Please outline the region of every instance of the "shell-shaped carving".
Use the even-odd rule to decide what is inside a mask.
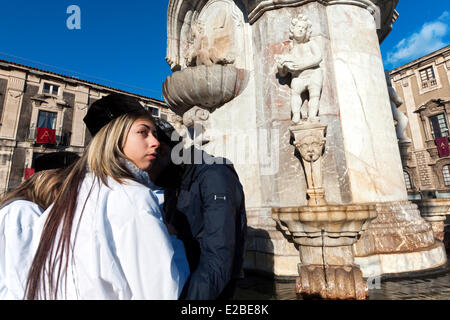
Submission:
[[[246,71],[242,69],[238,69],[231,65],[213,65],[209,66],[201,65],[202,66],[190,67],[175,72],[167,78],[163,85],[163,95],[166,102],[175,113],[181,115],[194,106],[198,106],[206,109],[212,111],[222,106],[236,97],[244,90],[248,80],[248,75]]]

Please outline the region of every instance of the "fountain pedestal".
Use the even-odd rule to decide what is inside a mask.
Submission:
[[[354,255],[351,247],[357,240],[359,235],[368,227],[370,221],[376,217],[376,210],[374,205],[322,205],[320,206],[309,206],[286,208],[273,208],[273,218],[285,232],[286,236],[299,245],[300,261],[298,265],[299,278],[297,280],[297,293],[301,294],[306,297],[318,297],[324,299],[366,299],[368,295],[368,289],[359,266],[354,263]]]
[[[416,201],[415,202],[418,206],[422,217],[431,224],[434,236],[437,240],[444,241],[444,223],[446,219],[446,215],[448,215],[450,211],[450,199],[437,198],[439,199],[424,199]]]
[[[369,222],[377,216],[375,205],[362,204],[354,205],[328,205],[325,199],[325,191],[323,187],[322,166],[322,154],[326,141],[325,137],[327,126],[318,122],[306,120],[289,128],[295,146],[304,167],[307,185],[308,206],[277,208],[272,208],[272,217],[291,240],[299,246],[300,262],[298,266],[297,293],[301,294],[306,297],[318,297],[324,299],[366,299],[368,295],[367,285],[364,281],[359,266],[354,263],[354,255],[351,247],[356,241],[361,233],[367,229]]]

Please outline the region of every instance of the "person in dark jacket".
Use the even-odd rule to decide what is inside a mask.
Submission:
[[[246,218],[244,192],[238,176],[231,164],[219,164],[222,159],[212,158],[208,154],[209,159],[216,159],[215,164],[206,164],[203,160],[200,164],[186,163],[177,166],[171,161],[154,182],[158,185],[165,188],[165,198],[164,207],[166,224],[184,243],[189,264],[191,271],[191,275],[181,294],[180,299],[191,300],[210,300],[215,299],[224,300],[231,299],[235,290],[236,281],[243,276],[243,264],[245,249],[247,223]],[[158,136],[162,149],[167,147],[170,151],[175,143],[168,141],[168,136],[158,131]],[[187,149],[183,149],[182,152],[200,152],[204,160],[204,152],[193,147]]]

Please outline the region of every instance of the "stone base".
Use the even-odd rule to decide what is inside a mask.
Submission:
[[[368,230],[363,233],[360,240],[353,247],[355,254],[355,264],[359,264],[364,278],[393,273],[405,273],[436,268],[446,264],[446,255],[442,243],[435,240],[431,225],[423,220],[420,215],[417,206],[408,201],[377,205],[378,216],[369,226]],[[277,226],[271,215],[271,208],[252,209],[247,213],[248,217],[249,227],[246,258],[244,264],[245,269],[263,273],[280,278],[285,277],[298,277],[297,265],[300,261],[298,249],[291,239],[286,239],[286,235]]]
[[[440,241],[444,241],[445,234],[444,230],[445,224],[444,226],[444,221],[427,221],[431,224],[434,235],[436,239]]]
[[[444,247],[441,242],[435,240],[434,234],[432,226],[421,217],[417,205],[408,201],[377,204],[377,209],[378,217],[371,222],[368,229],[362,235],[359,241],[356,242],[353,247],[355,254],[355,263],[360,265],[364,277],[372,277],[386,274],[397,273],[403,273],[426,270],[439,267],[445,264],[447,260]]]
[[[289,278],[298,276],[297,266],[300,260],[298,253],[293,256],[284,255],[286,256],[280,256],[268,253],[248,251],[246,253],[244,264],[244,269],[254,271],[270,277],[277,277],[281,278],[285,277],[289,277]]]
[[[436,199],[425,199],[414,201],[418,206],[419,209],[422,216],[427,222],[431,224],[434,235],[437,240],[442,241],[444,240],[444,231],[446,216],[450,209],[450,199],[442,198],[438,198]]]
[[[305,298],[338,299],[347,299],[365,300],[368,296],[368,288],[367,284],[363,279],[361,271],[358,266],[333,266],[313,265],[304,265],[298,264],[299,279],[297,277],[296,289],[297,293],[302,295]]]
[[[376,209],[378,214],[377,218],[372,221],[366,231],[362,233],[361,237],[353,246],[355,257],[365,257],[373,255],[385,254],[404,253],[419,251],[429,248],[435,244],[434,234],[431,225],[422,218],[416,204],[406,201],[382,203],[376,205]]]
[[[359,265],[361,269],[364,278],[374,277],[384,275],[422,271],[440,267],[446,264],[447,260],[446,251],[443,243],[438,242],[431,247],[421,251],[405,253],[387,254],[379,254],[366,257],[355,257],[355,263]]]
[[[286,238],[281,230],[277,230],[276,222],[271,218],[271,208],[260,208],[256,209],[247,209],[247,223],[248,221],[246,254],[244,262],[244,269],[253,271],[270,276],[281,277],[298,277],[297,265],[300,261],[299,251],[294,243]]]

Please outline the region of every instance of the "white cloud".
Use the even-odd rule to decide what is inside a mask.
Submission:
[[[450,13],[448,11],[444,11],[442,15],[438,18],[438,20],[444,21],[448,19],[449,19],[450,15]]]
[[[447,10],[436,20],[424,24],[419,32],[415,33],[408,37],[401,40],[387,55],[387,63],[394,65],[399,63],[413,60],[444,47],[450,43],[446,38],[450,30],[449,26],[450,14]]]

